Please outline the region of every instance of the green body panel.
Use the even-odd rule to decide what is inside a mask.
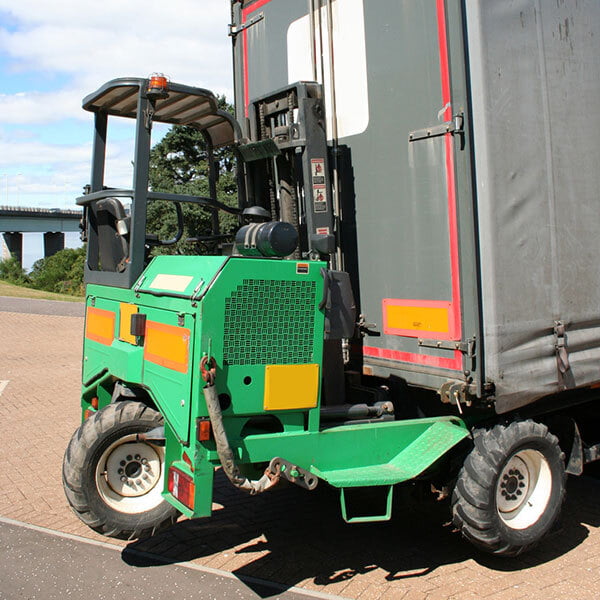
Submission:
[[[152,397],[161,410],[181,442],[187,444],[189,439],[189,428],[191,411],[192,367],[194,363],[194,345],[191,341],[194,337],[195,323],[194,314],[178,313],[149,307],[145,307],[140,311],[146,314],[147,320],[177,327],[184,327],[190,331],[190,341],[188,364],[186,372],[181,372],[146,360],[142,360],[142,383],[145,388],[151,391]]]
[[[322,262],[299,263],[291,260],[231,257],[167,256],[154,258],[132,290],[89,284],[87,305],[114,313],[114,336],[110,345],[85,337],[82,406],[87,410],[92,396],[98,396],[101,407],[110,401],[112,387],[117,380],[129,387],[145,390],[165,418],[166,460],[164,496],[187,516],[206,516],[211,514],[213,473],[220,462],[213,441],[196,442],[196,419],[208,417],[200,368],[201,357],[208,355],[216,360],[216,387],[221,399],[224,424],[241,469],[253,475],[274,457],[282,457],[339,488],[392,485],[417,477],[469,433],[461,419],[449,417],[357,424],[320,428],[320,401],[313,407],[286,409],[286,390],[277,393],[278,410],[265,410],[265,366],[317,364],[322,375],[324,313],[319,308],[323,293]],[[183,368],[165,366],[144,356],[144,344],[149,332],[148,323],[156,323],[189,338],[187,362]],[[173,465],[194,478],[195,498],[193,510],[184,506],[166,491],[166,471]],[[119,339],[120,303],[136,304],[139,313],[146,315],[146,336],[139,337],[136,344]]]
[[[211,287],[201,304],[201,353],[209,354],[216,359],[217,367],[216,384],[219,394],[226,394],[232,399],[231,406],[223,411],[224,417],[263,414],[265,365],[322,364],[324,315],[317,307],[322,296],[323,282],[319,269],[325,266],[322,262],[303,263],[309,265],[309,273],[298,275],[295,261],[255,259],[231,259]],[[201,395],[202,382],[198,381],[194,394]],[[318,414],[318,405],[314,409],[302,412]],[[204,407],[197,416],[208,416]],[[278,417],[285,416],[285,412],[276,411]]]
[[[192,294],[200,295],[204,293],[210,283],[226,262],[226,257],[220,256],[157,256],[150,263],[136,283],[133,289],[158,293],[187,295],[192,297]],[[169,277],[176,276],[169,287],[167,280],[159,278],[165,275]]]
[[[354,487],[388,485],[404,482],[419,475],[457,443],[470,433],[465,425],[458,418],[436,418],[340,426],[323,430],[319,432],[285,433],[247,438],[240,442],[239,451],[243,462],[266,461],[277,455],[313,473],[336,487]]]
[[[464,426],[455,422],[438,420],[426,423],[422,420],[414,422],[408,421],[394,423],[395,427],[396,442],[401,449],[390,461],[379,464],[333,469],[324,471],[313,467],[313,472],[336,487],[350,487],[391,485],[412,479],[418,476],[456,444],[467,436],[469,432]]]

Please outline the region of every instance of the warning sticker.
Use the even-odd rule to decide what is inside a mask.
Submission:
[[[297,274],[308,274],[309,272],[309,264],[307,263],[297,263],[296,270]]]
[[[325,185],[313,184],[313,197],[314,213],[327,212],[327,199]]]
[[[319,235],[328,235],[330,234],[330,230],[329,227],[318,227],[320,228],[316,228],[316,234]]]
[[[324,159],[311,159],[311,175],[313,184],[325,184],[325,168]]]

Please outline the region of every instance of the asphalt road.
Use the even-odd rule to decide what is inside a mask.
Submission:
[[[137,600],[173,598],[177,600],[198,599],[253,600],[258,599],[307,600],[316,596],[273,588],[256,581],[243,581],[233,576],[228,577],[200,568],[196,565],[184,566],[161,563],[149,555],[137,553],[126,548],[105,544],[6,520],[0,518],[0,600],[22,599],[62,600],[66,597],[74,599],[99,599],[106,600],[127,598]]]
[[[56,301],[24,298],[0,296],[0,311],[8,312],[46,315],[83,317],[85,313],[85,304],[81,302]]]

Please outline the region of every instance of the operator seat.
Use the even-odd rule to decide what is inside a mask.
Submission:
[[[125,270],[129,255],[129,230],[130,218],[126,213],[122,203],[116,198],[111,197],[101,199],[94,203],[91,209],[94,213],[97,229],[98,242],[99,270],[115,272],[121,272]]]

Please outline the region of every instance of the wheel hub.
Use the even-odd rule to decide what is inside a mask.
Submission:
[[[513,510],[519,506],[525,499],[523,493],[526,489],[529,483],[529,473],[525,464],[518,457],[514,457],[511,463],[521,462],[523,467],[508,469],[508,473],[504,470],[500,484],[500,493],[504,501],[499,506],[500,510]]]
[[[550,495],[552,483],[549,466],[544,456],[536,450],[528,449],[519,451],[512,456],[501,471],[496,490],[496,503],[499,516],[506,524],[515,529],[522,529],[528,527],[536,521],[546,508]]]
[[[122,443],[111,450],[106,459],[105,479],[108,485],[118,495],[126,497],[135,497],[144,495],[154,488],[160,478],[160,459],[154,448],[148,444],[138,442]]]

